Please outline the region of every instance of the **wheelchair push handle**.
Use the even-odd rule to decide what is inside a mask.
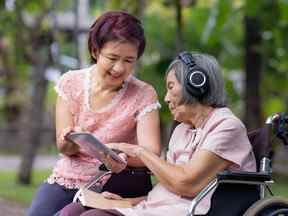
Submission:
[[[270,126],[274,135],[282,141],[285,146],[288,146],[288,114],[286,113],[277,113],[268,117],[266,121],[266,125]]]
[[[271,160],[269,158],[265,157],[263,157],[260,162],[260,165],[259,170],[261,173],[265,173],[269,174],[272,173],[271,164]]]

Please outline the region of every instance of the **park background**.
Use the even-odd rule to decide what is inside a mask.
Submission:
[[[0,164],[0,201],[23,207],[16,215],[21,215],[30,202],[37,187],[49,174],[58,154],[55,143],[54,109],[56,94],[53,88],[60,75],[70,70],[89,66],[90,61],[87,49],[87,34],[89,27],[97,16],[108,10],[125,10],[142,19],[147,39],[147,46],[144,54],[137,66],[136,76],[150,83],[156,88],[162,105],[161,114],[161,127],[163,144],[167,146],[167,135],[170,127],[171,117],[163,99],[165,92],[164,75],[169,63],[180,50],[185,50],[209,53],[217,58],[221,64],[225,79],[229,106],[238,117],[242,119],[249,130],[263,126],[266,118],[276,112],[288,112],[288,0],[282,0],[127,0],[0,0]],[[273,186],[275,194],[288,196],[287,182],[288,178],[288,150],[280,146],[275,146],[274,177],[277,183]]]

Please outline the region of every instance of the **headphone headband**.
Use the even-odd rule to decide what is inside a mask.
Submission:
[[[188,53],[190,52],[184,51],[180,53],[179,52],[178,58],[185,64],[189,67],[194,67],[196,64],[193,58],[192,54]]]
[[[208,92],[209,86],[208,77],[206,71],[197,65],[192,54],[186,51],[180,52],[177,58],[183,62],[188,68],[188,72],[185,78],[185,87],[188,92],[192,95],[199,99],[202,99],[204,95]]]

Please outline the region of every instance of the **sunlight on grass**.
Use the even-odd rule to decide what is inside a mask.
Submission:
[[[35,170],[33,174],[33,180],[31,185],[26,185],[28,186],[17,184],[16,181],[16,175],[18,174],[12,171],[0,171],[0,197],[4,198],[5,199],[23,203],[25,204],[29,204],[30,203],[39,184],[43,182],[48,176],[51,172],[50,170],[40,170],[42,171]]]

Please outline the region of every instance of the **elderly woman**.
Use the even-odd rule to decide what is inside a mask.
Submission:
[[[139,158],[153,173],[158,178],[158,183],[145,198],[129,199],[132,207],[128,208],[115,208],[111,210],[91,209],[87,211],[78,204],[72,204],[61,211],[62,215],[100,216],[107,215],[137,215],[141,216],[148,215],[183,215],[187,214],[191,200],[214,178],[218,172],[226,170],[241,171],[256,171],[255,160],[245,127],[239,119],[225,105],[225,94],[223,78],[217,61],[209,55],[183,52],[169,65],[166,81],[167,91],[165,99],[176,121],[181,122],[175,129],[170,140],[167,161],[162,159],[146,148],[141,146],[135,146],[124,143],[120,144],[110,143],[111,148],[123,151],[129,156]],[[210,207],[211,194],[196,208],[196,214],[206,214]],[[102,193],[107,199],[125,199],[110,193]]]

